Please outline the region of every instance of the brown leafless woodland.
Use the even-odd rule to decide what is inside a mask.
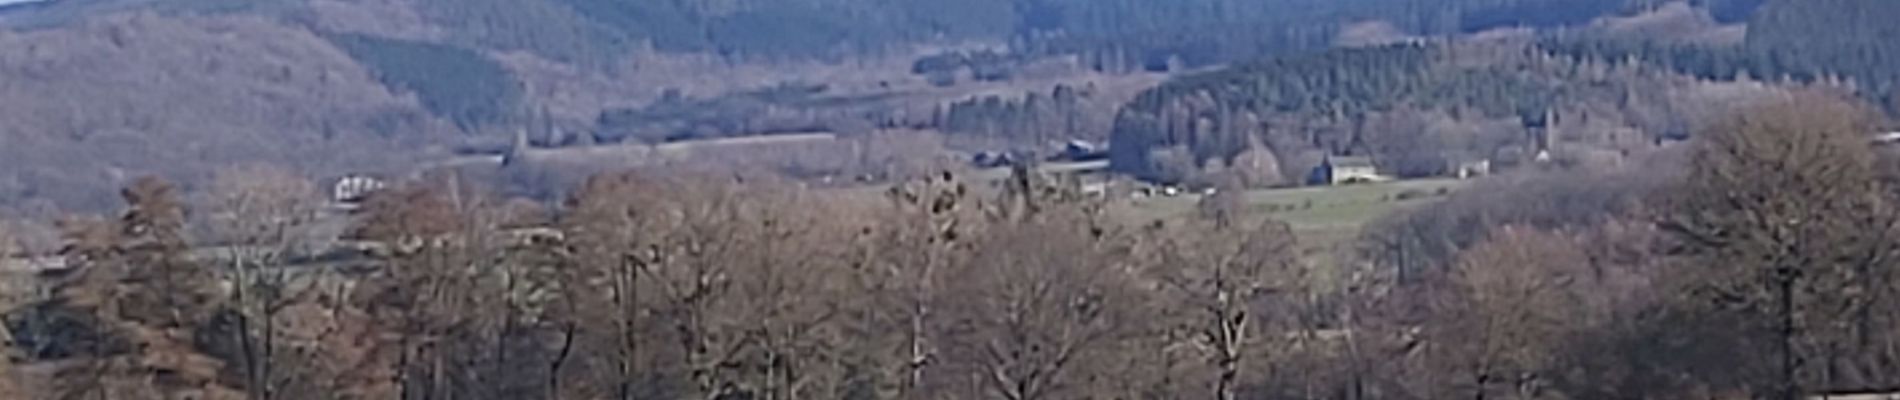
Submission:
[[[229,169],[193,197],[155,177],[127,186],[121,214],[62,221],[66,269],[37,273],[46,290],[22,299],[7,319],[12,344],[5,398],[106,399],[1042,399],[1342,399],[1797,398],[1815,393],[1878,390],[1898,385],[1900,322],[1894,275],[1896,214],[1889,159],[1865,146],[1862,111],[1821,95],[1804,95],[1714,124],[1687,145],[1686,162],[1636,164],[1637,170],[1569,170],[1495,178],[1482,186],[1369,227],[1353,252],[1311,258],[1290,226],[1251,215],[1237,188],[1209,198],[1195,216],[1134,222],[1069,180],[1042,177],[1025,168],[994,186],[954,173],[924,173],[880,191],[805,187],[797,181],[725,170],[596,174],[556,204],[514,202],[454,174],[424,176],[381,191],[354,213],[354,223],[336,244],[309,181],[268,167]]]

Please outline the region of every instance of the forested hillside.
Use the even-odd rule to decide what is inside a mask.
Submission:
[[[520,85],[510,72],[496,62],[474,51],[444,45],[354,34],[338,34],[331,37],[332,42],[363,64],[385,85],[394,90],[415,94],[427,109],[466,128],[486,124],[498,123],[520,109],[521,94]]]
[[[1113,130],[1111,153],[1115,169],[1163,180],[1196,180],[1203,170],[1234,164],[1245,153],[1267,153],[1286,172],[1285,181],[1296,182],[1325,156],[1372,156],[1382,169],[1407,177],[1439,174],[1463,161],[1492,160],[1508,163],[1522,161],[1545,149],[1581,162],[1611,160],[1684,132],[1705,113],[1696,106],[1718,107],[1773,92],[1767,88],[1741,86],[1722,91],[1635,63],[1613,63],[1550,57],[1529,45],[1494,43],[1480,45],[1427,46],[1407,45],[1338,50],[1311,56],[1277,58],[1176,80],[1143,94],[1122,111]]]
[[[1631,0],[1193,0],[1159,1],[1006,0],[938,1],[808,0],[786,1],[742,0],[663,0],[634,2],[605,0],[354,0],[273,0],[265,2],[232,2],[220,0],[62,0],[57,4],[25,10],[0,20],[16,26],[44,26],[71,22],[83,14],[145,9],[171,13],[261,13],[316,25],[379,32],[417,31],[412,27],[366,26],[359,21],[324,21],[328,18],[369,15],[335,12],[341,7],[389,10],[405,9],[440,29],[438,36],[454,44],[500,50],[525,50],[566,62],[611,62],[632,48],[649,45],[665,52],[711,52],[742,58],[833,57],[888,50],[926,42],[1001,41],[1010,39],[1032,53],[1092,53],[1127,65],[1179,57],[1194,66],[1327,46],[1341,24],[1369,20],[1387,21],[1411,34],[1450,34],[1508,27],[1550,27],[1586,23],[1598,17],[1629,10]],[[1745,14],[1752,4],[1743,0],[1703,0],[1721,7],[1725,14]]]
[[[1529,27],[1552,27],[1583,24],[1600,17],[1627,10],[1628,0],[1553,1],[1549,0],[1350,0],[1346,1],[1302,0],[1248,1],[1244,0],[1118,1],[1048,0],[1032,2],[1029,9],[1040,12],[1026,16],[1023,29],[1037,34],[1030,47],[1049,53],[1088,53],[1108,64],[1160,65],[1175,56],[1188,65],[1202,65],[1325,48],[1332,44],[1340,27],[1350,22],[1383,21],[1410,35],[1438,35],[1476,32],[1496,28]]]
[[[1657,23],[1639,18],[1596,24],[1587,29],[1548,35],[1532,44],[1501,42],[1479,45],[1394,46],[1272,58],[1172,81],[1143,95],[1122,111],[1113,133],[1116,169],[1164,180],[1191,180],[1211,162],[1225,166],[1246,152],[1271,151],[1284,171],[1299,171],[1316,164],[1322,155],[1372,155],[1387,170],[1403,175],[1430,175],[1466,159],[1509,160],[1556,145],[1574,144],[1556,154],[1598,159],[1635,150],[1634,144],[1683,137],[1713,110],[1773,91],[1755,82],[1810,84],[1852,92],[1891,111],[1900,111],[1900,49],[1892,20],[1900,17],[1900,6],[1880,1],[1832,0],[1828,1],[1704,2],[1704,20],[1727,21],[1758,5],[1744,43],[1697,37],[1708,33],[1688,32],[1679,37],[1633,34]],[[1690,9],[1678,9],[1652,18],[1681,18]],[[1556,132],[1551,138],[1536,137],[1543,131]]]
[[[1032,92],[1020,98],[1007,98],[996,96],[969,99],[951,104],[942,111],[935,124],[946,133],[1015,141],[1042,146],[1051,142],[1076,139],[1093,140],[1105,139],[1101,134],[1109,131],[1113,116],[1124,100],[1110,94],[1102,93],[1095,87],[1074,87],[1059,85],[1048,93]]]
[[[712,1],[674,0],[631,2],[604,0],[532,0],[528,1],[410,0],[430,20],[447,27],[451,40],[489,48],[527,50],[565,61],[609,60],[641,42],[663,51],[712,52],[735,57],[837,57],[902,48],[907,45],[928,42],[997,41],[1012,39],[1027,52],[1041,54],[1093,53],[1119,64],[1134,65],[1179,57],[1193,66],[1328,46],[1339,24],[1364,20],[1386,20],[1415,35],[1461,33],[1506,27],[1549,27],[1580,24],[1605,15],[1627,10],[1630,0],[1364,0],[1193,0],[1175,1],[979,0],[950,3],[920,0],[894,1],[840,0],[765,1],[761,0]]]
[[[424,144],[441,140],[444,127],[413,99],[393,93],[344,53],[308,31],[287,29],[258,18],[195,17],[178,19],[143,16],[95,21],[75,29],[0,34],[0,132],[0,201],[21,208],[85,209],[104,206],[116,186],[135,175],[160,172],[196,183],[219,165],[268,161],[323,175],[391,166],[395,160],[417,157]]]
[[[1694,46],[1635,40],[1610,40],[1571,37],[1551,38],[1544,46],[1555,54],[1607,62],[1636,60],[1666,67],[1682,73],[1715,80],[1751,79],[1772,81],[1789,80],[1800,82],[1832,81],[1853,86],[1861,96],[1894,112],[1900,111],[1900,63],[1900,30],[1891,22],[1900,17],[1900,6],[1877,0],[1828,0],[1811,2],[1795,1],[1770,2],[1751,21],[1746,45],[1733,47]]]
[[[1893,112],[1900,112],[1900,67],[1900,26],[1892,22],[1900,19],[1900,7],[1893,3],[1874,0],[1842,0],[1796,1],[1783,0],[1772,2],[1761,10],[1750,23],[1747,50],[1782,64],[1759,71],[1755,76],[1764,77],[1793,73],[1830,74],[1854,80],[1865,97],[1882,102]]]
[[[1272,56],[1300,57],[1339,44],[1343,26],[1372,23],[1383,34],[1400,38],[1463,33],[1506,27],[1549,27],[1585,24],[1604,16],[1635,12],[1653,3],[1627,0],[1181,0],[993,0],[948,2],[936,0],[664,0],[633,2],[602,0],[62,0],[0,10],[0,24],[16,45],[0,56],[21,60],[93,51],[111,54],[108,63],[137,67],[59,79],[11,79],[55,93],[7,111],[31,115],[15,123],[9,142],[58,141],[43,147],[109,154],[93,138],[45,133],[70,130],[138,132],[139,137],[189,136],[152,152],[189,154],[156,162],[143,153],[104,157],[107,162],[136,170],[181,171],[188,186],[199,182],[210,161],[268,156],[291,151],[324,160],[339,160],[422,146],[452,147],[465,140],[440,131],[451,125],[464,133],[488,132],[476,142],[494,142],[535,115],[559,115],[563,125],[611,139],[628,136],[665,137],[720,123],[687,122],[663,128],[618,126],[675,82],[730,81],[716,93],[690,93],[687,99],[717,99],[793,80],[715,76],[677,79],[659,59],[674,55],[699,61],[675,65],[746,64],[745,71],[770,71],[783,63],[833,63],[841,69],[874,57],[907,58],[921,45],[995,49],[1005,64],[1074,58],[1080,66],[1111,74],[1235,63]],[[1072,130],[1048,137],[1102,137],[1111,104],[1056,104],[1055,117],[1028,123],[1029,107],[978,98],[930,119],[955,131],[1011,136],[1031,135],[1030,124]],[[1427,74],[1432,82],[1478,81],[1501,86],[1491,95],[1463,93],[1436,82],[1438,94],[1401,94],[1408,100],[1362,100],[1375,88],[1313,89],[1299,111],[1328,116],[1358,107],[1446,101],[1443,97],[1476,96],[1478,115],[1497,117],[1524,114],[1482,97],[1501,98],[1545,84],[1532,79],[1479,69],[1465,72]],[[0,199],[87,197],[88,201],[59,203],[100,205],[107,187],[86,179],[51,185],[40,166],[71,158],[58,151],[35,151],[12,159]],[[178,79],[133,79],[150,99],[122,105],[117,112],[158,115],[144,118],[104,116],[120,98],[91,96],[84,107],[51,105],[105,76],[145,74],[173,68],[214,71]],[[184,26],[242,20],[228,27],[206,28],[203,37],[281,52],[281,58],[222,55],[241,45],[195,47],[190,40],[144,41],[135,22]],[[850,110],[825,114],[805,113],[740,130],[761,131],[857,125],[865,121],[838,121],[841,114],[881,124],[889,115]],[[1270,158],[1286,166],[1309,163],[1318,150],[1350,145],[1352,135],[1307,141],[1304,151],[1281,151]],[[1723,21],[1736,21],[1759,5],[1753,0],[1696,0]],[[282,146],[266,151],[227,150],[256,143],[248,137],[321,138],[327,145]],[[227,75],[225,66],[273,59],[268,68],[292,71],[288,82],[271,74]],[[1332,63],[1385,62],[1350,59],[1317,61],[1292,73],[1324,78]],[[972,67],[972,77],[1005,83],[1015,79],[1013,65],[998,71]],[[354,71],[316,76],[307,86],[281,92],[238,88],[304,84],[305,70],[338,71]],[[1218,151],[1198,144],[1191,159],[1232,158],[1240,141]],[[56,40],[69,37],[105,38],[108,47],[77,49]],[[888,87],[834,96],[849,101],[876,101]],[[1296,135],[1264,135],[1260,148],[1285,149]],[[328,165],[375,166],[374,162],[311,161]],[[160,123],[186,115],[194,122],[177,126]],[[1341,65],[1340,70],[1410,67]],[[1053,92],[1047,84],[1010,92]],[[1418,118],[1442,120],[1439,111],[1424,111]],[[1148,100],[1129,116],[1153,112]],[[85,114],[56,121],[48,115],[73,114]],[[1445,118],[1469,121],[1465,113]]]

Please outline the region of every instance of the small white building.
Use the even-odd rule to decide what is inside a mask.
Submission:
[[[1455,172],[1457,179],[1469,179],[1490,174],[1492,170],[1492,164],[1490,160],[1479,160],[1481,161],[1466,162],[1459,165]]]
[[[373,193],[385,188],[386,184],[382,180],[367,176],[352,174],[339,179],[333,187],[332,196],[332,201],[338,204],[352,205],[360,203]]]
[[[1873,142],[1879,145],[1885,145],[1900,144],[1900,131],[1890,132],[1875,135]]]
[[[67,258],[62,256],[21,256],[17,257],[5,256],[0,256],[0,272],[33,273],[52,271],[61,271],[71,268]]]
[[[1315,176],[1316,180],[1315,184],[1343,185],[1347,184],[1381,182],[1390,180],[1390,178],[1380,175],[1371,159],[1367,157],[1340,157],[1326,157],[1316,169]]]

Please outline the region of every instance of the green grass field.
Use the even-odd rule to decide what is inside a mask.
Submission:
[[[1470,182],[1452,179],[1424,179],[1359,185],[1256,190],[1245,192],[1242,218],[1252,221],[1271,219],[1288,223],[1297,235],[1306,256],[1314,258],[1315,262],[1326,263],[1340,251],[1347,249],[1365,226],[1395,212],[1443,200],[1446,195],[1461,189]],[[1154,197],[1142,199],[1117,198],[1112,200],[1110,209],[1128,222],[1139,224],[1154,221],[1173,221],[1193,217],[1202,198],[1198,193],[1173,197]],[[882,195],[888,186],[879,185],[835,190],[830,193],[857,196]]]
[[[1242,217],[1250,220],[1271,219],[1288,223],[1300,241],[1304,258],[1316,266],[1332,265],[1341,253],[1347,251],[1366,225],[1394,212],[1440,201],[1448,194],[1464,187],[1469,181],[1450,179],[1425,179],[1359,185],[1258,190],[1246,192]],[[1159,197],[1135,200],[1121,211],[1128,217],[1137,221],[1166,220],[1193,217],[1202,195],[1185,195],[1177,197]]]
[[[1444,179],[1431,179],[1344,186],[1256,190],[1245,193],[1245,215],[1271,218],[1288,223],[1299,231],[1354,230],[1380,217],[1399,209],[1437,201],[1447,194],[1462,187],[1467,181]],[[1202,196],[1198,195],[1185,195],[1177,197],[1160,197],[1137,200],[1129,210],[1132,217],[1142,219],[1166,219],[1184,217],[1194,212]]]

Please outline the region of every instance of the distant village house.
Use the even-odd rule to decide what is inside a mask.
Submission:
[[[1317,185],[1340,185],[1389,181],[1391,178],[1380,175],[1372,160],[1368,157],[1328,156],[1314,170],[1309,183]]]
[[[338,180],[333,188],[331,201],[339,205],[353,205],[358,204],[367,199],[369,195],[386,187],[384,182],[376,178],[360,175],[348,175]]]
[[[58,255],[43,256],[27,255],[0,255],[0,273],[43,273],[65,271],[70,269],[71,265],[66,257]]]
[[[1469,179],[1490,174],[1492,169],[1492,164],[1490,160],[1480,160],[1461,163],[1455,170],[1455,174],[1458,179]]]
[[[1900,144],[1900,131],[1891,132],[1876,134],[1872,142],[1877,145],[1887,145]]]
[[[1106,145],[1102,145],[1080,140],[1072,140],[1067,142],[1061,147],[1057,160],[1064,161],[1073,161],[1077,162],[1102,160],[1107,158]]]

